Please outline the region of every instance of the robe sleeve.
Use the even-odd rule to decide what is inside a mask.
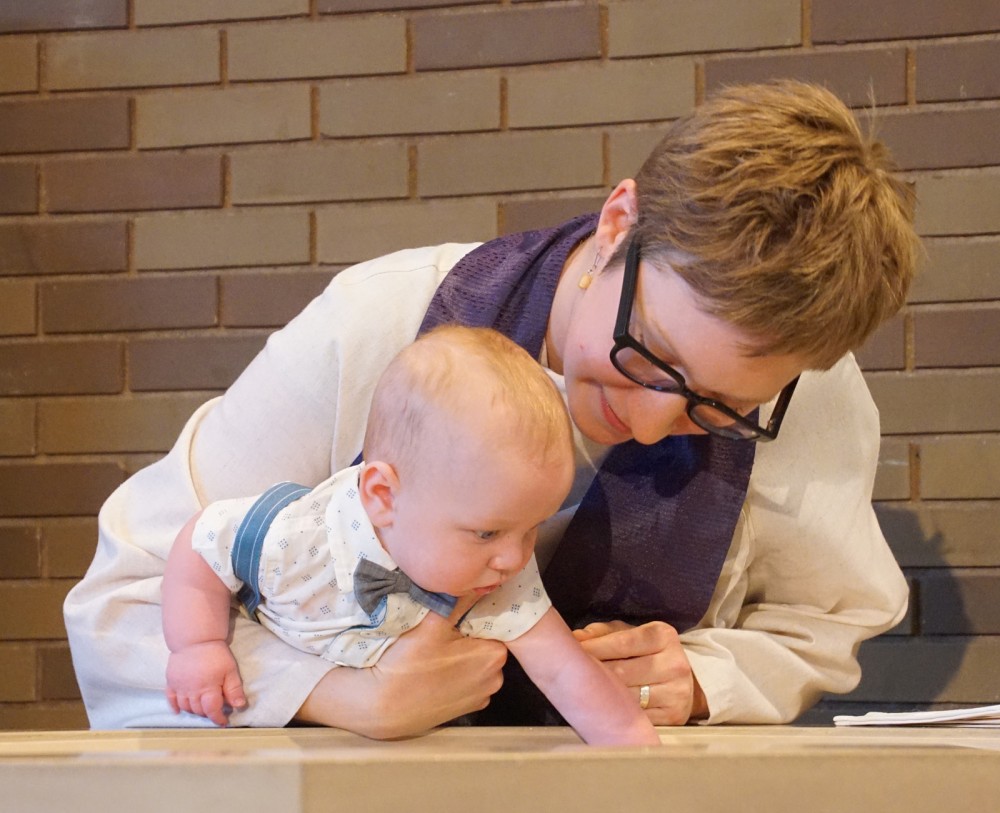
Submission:
[[[213,725],[203,718],[173,714],[163,694],[167,650],[160,625],[160,584],[167,553],[182,525],[208,502],[259,493],[271,483],[289,480],[312,486],[351,462],[360,449],[373,383],[394,353],[413,339],[433,292],[448,269],[473,246],[453,245],[399,252],[340,272],[325,291],[283,329],[270,336],[266,346],[223,397],[207,402],[190,418],[169,455],[132,476],[110,496],[100,512],[98,549],[86,576],[66,597],[64,615],[77,677],[92,727]],[[293,649],[266,630],[234,612],[232,644],[251,704],[230,718],[236,726],[281,726],[288,722],[332,664]]]
[[[877,411],[853,357],[847,356],[828,372],[804,374],[777,441],[759,447],[745,504],[721,578],[706,617],[680,637],[695,674],[707,697],[711,723],[787,723],[828,692],[843,693],[852,690],[861,679],[856,653],[861,642],[894,626],[905,614],[909,589],[883,537],[870,502],[878,455],[879,427]]]

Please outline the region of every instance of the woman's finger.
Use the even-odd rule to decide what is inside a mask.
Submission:
[[[584,628],[584,633],[595,636],[579,642],[592,657],[602,661],[606,661],[654,655],[669,649],[680,648],[679,638],[675,629],[664,622],[651,622],[638,627],[631,627],[620,623],[608,622],[600,625],[594,624]]]
[[[581,629],[573,630],[573,634],[581,641],[601,637],[611,633],[633,628],[634,626],[621,621],[614,620],[606,622],[594,622]]]

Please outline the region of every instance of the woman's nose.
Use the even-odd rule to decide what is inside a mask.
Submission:
[[[636,390],[629,395],[629,423],[635,440],[643,444],[654,444],[669,435],[694,434],[705,434],[703,430],[691,421],[687,413],[687,399],[682,396],[656,391],[636,385]]]

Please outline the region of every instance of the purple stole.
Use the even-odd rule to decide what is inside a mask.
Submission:
[[[636,625],[655,620],[665,621],[682,631],[696,624],[707,610],[728,551],[745,497],[756,445],[707,435],[671,436],[647,447],[632,440],[612,448],[577,510],[543,576],[553,604],[573,629],[597,620],[620,620]],[[447,323],[494,327],[538,358],[544,341],[550,309],[563,265],[573,248],[595,230],[597,215],[584,215],[555,228],[506,236],[486,243],[460,259],[435,292],[419,332]],[[486,724],[537,724],[560,719],[510,658],[503,688],[476,721]]]

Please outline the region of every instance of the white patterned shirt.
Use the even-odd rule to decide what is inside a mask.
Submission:
[[[405,593],[389,594],[369,617],[355,599],[353,577],[358,562],[364,557],[392,571],[397,566],[379,542],[358,495],[358,465],[342,470],[281,510],[275,518],[263,539],[258,579],[261,601],[256,614],[261,624],[294,647],[346,667],[371,667],[393,641],[420,622],[430,610]],[[459,624],[460,631],[467,636],[507,641],[516,639],[531,628],[551,606],[533,556],[522,572],[476,603]],[[235,595],[243,585],[234,570],[231,553],[239,525],[258,497],[218,500],[204,509],[195,526],[191,545]]]

